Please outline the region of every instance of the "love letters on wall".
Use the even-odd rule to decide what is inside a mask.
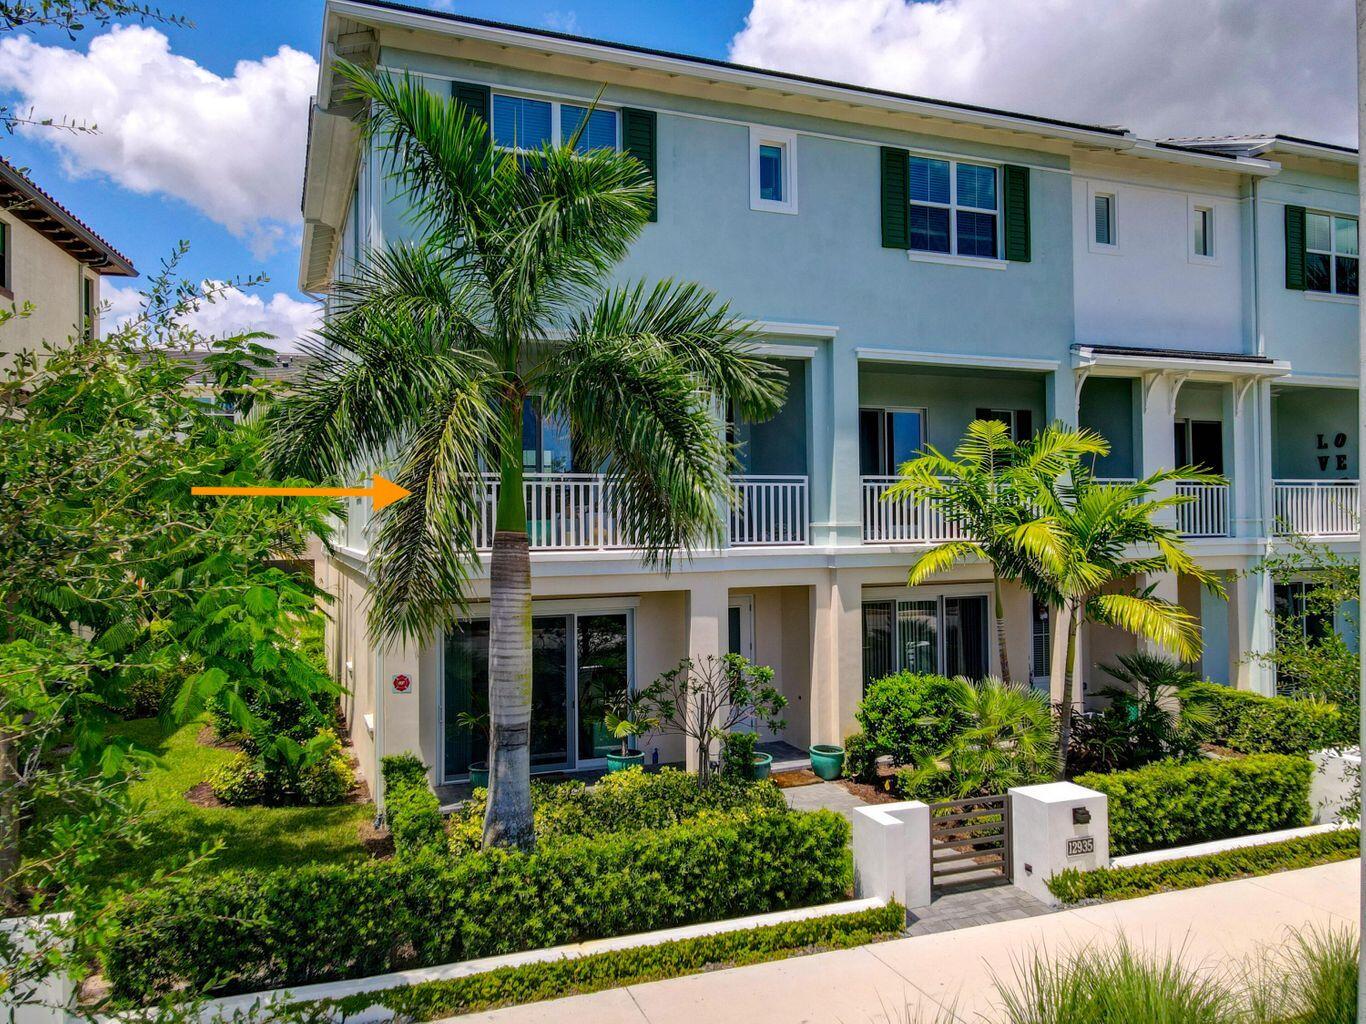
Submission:
[[[1331,437],[1331,445],[1327,434],[1321,433],[1316,434],[1316,451],[1320,453],[1316,457],[1320,472],[1344,472],[1348,471],[1348,455],[1345,449],[1347,442],[1347,433],[1339,432]]]

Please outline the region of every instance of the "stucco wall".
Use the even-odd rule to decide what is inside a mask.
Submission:
[[[1139,386],[1136,379],[1092,377],[1084,383],[1080,397],[1078,419],[1080,425],[1100,433],[1110,444],[1110,454],[1095,461],[1095,471],[1099,476],[1124,478],[1138,476],[1138,432],[1135,428],[1137,404],[1134,396],[1135,388]]]
[[[1357,415],[1358,394],[1355,389],[1284,387],[1272,392],[1272,475],[1279,479],[1357,479],[1359,474]],[[1345,457],[1345,466],[1339,466],[1339,456]]]
[[[95,302],[99,302],[99,277],[85,270],[83,265],[29,226],[11,215],[0,214],[0,218],[9,226],[11,252],[9,258],[13,284],[13,299],[1,299],[6,309],[12,301],[17,308],[30,301],[34,308],[30,315],[12,319],[0,326],[0,370],[10,364],[14,353],[24,350],[40,351],[45,341],[57,347],[78,334],[81,315],[80,304],[82,276],[89,276],[95,283]]]
[[[1046,406],[1043,375],[1013,374],[991,370],[970,371],[954,374],[928,372],[926,367],[864,363],[859,370],[859,405],[866,407],[899,407],[924,408],[926,412],[928,441],[942,451],[952,451],[981,408],[1030,409],[1035,429],[1042,425]]]

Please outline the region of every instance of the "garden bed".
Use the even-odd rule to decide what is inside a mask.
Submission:
[[[222,844],[213,858],[192,870],[202,875],[235,868],[291,867],[321,863],[338,864],[364,861],[385,850],[388,839],[373,829],[374,806],[363,789],[354,790],[345,804],[323,807],[226,807],[195,797],[209,771],[233,758],[237,748],[219,742],[207,726],[199,721],[168,729],[155,719],[139,719],[120,724],[117,731],[156,753],[162,762],[132,786],[132,795],[145,803],[148,843],[138,849],[118,852],[101,865],[101,874],[107,881],[140,881],[188,860],[208,841]]]

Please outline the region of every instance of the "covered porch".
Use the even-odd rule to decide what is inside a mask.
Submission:
[[[1273,388],[1271,402],[1272,429],[1271,460],[1274,494],[1274,532],[1279,535],[1299,535],[1309,538],[1349,538],[1358,535],[1360,505],[1358,436],[1357,421],[1358,391],[1355,387],[1328,387],[1296,385],[1292,379]]]

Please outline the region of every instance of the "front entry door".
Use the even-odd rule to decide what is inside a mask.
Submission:
[[[620,750],[620,742],[611,736],[604,722],[605,714],[618,705],[630,684],[630,620],[626,613],[576,615],[576,668],[577,767],[601,762],[611,750]]]

